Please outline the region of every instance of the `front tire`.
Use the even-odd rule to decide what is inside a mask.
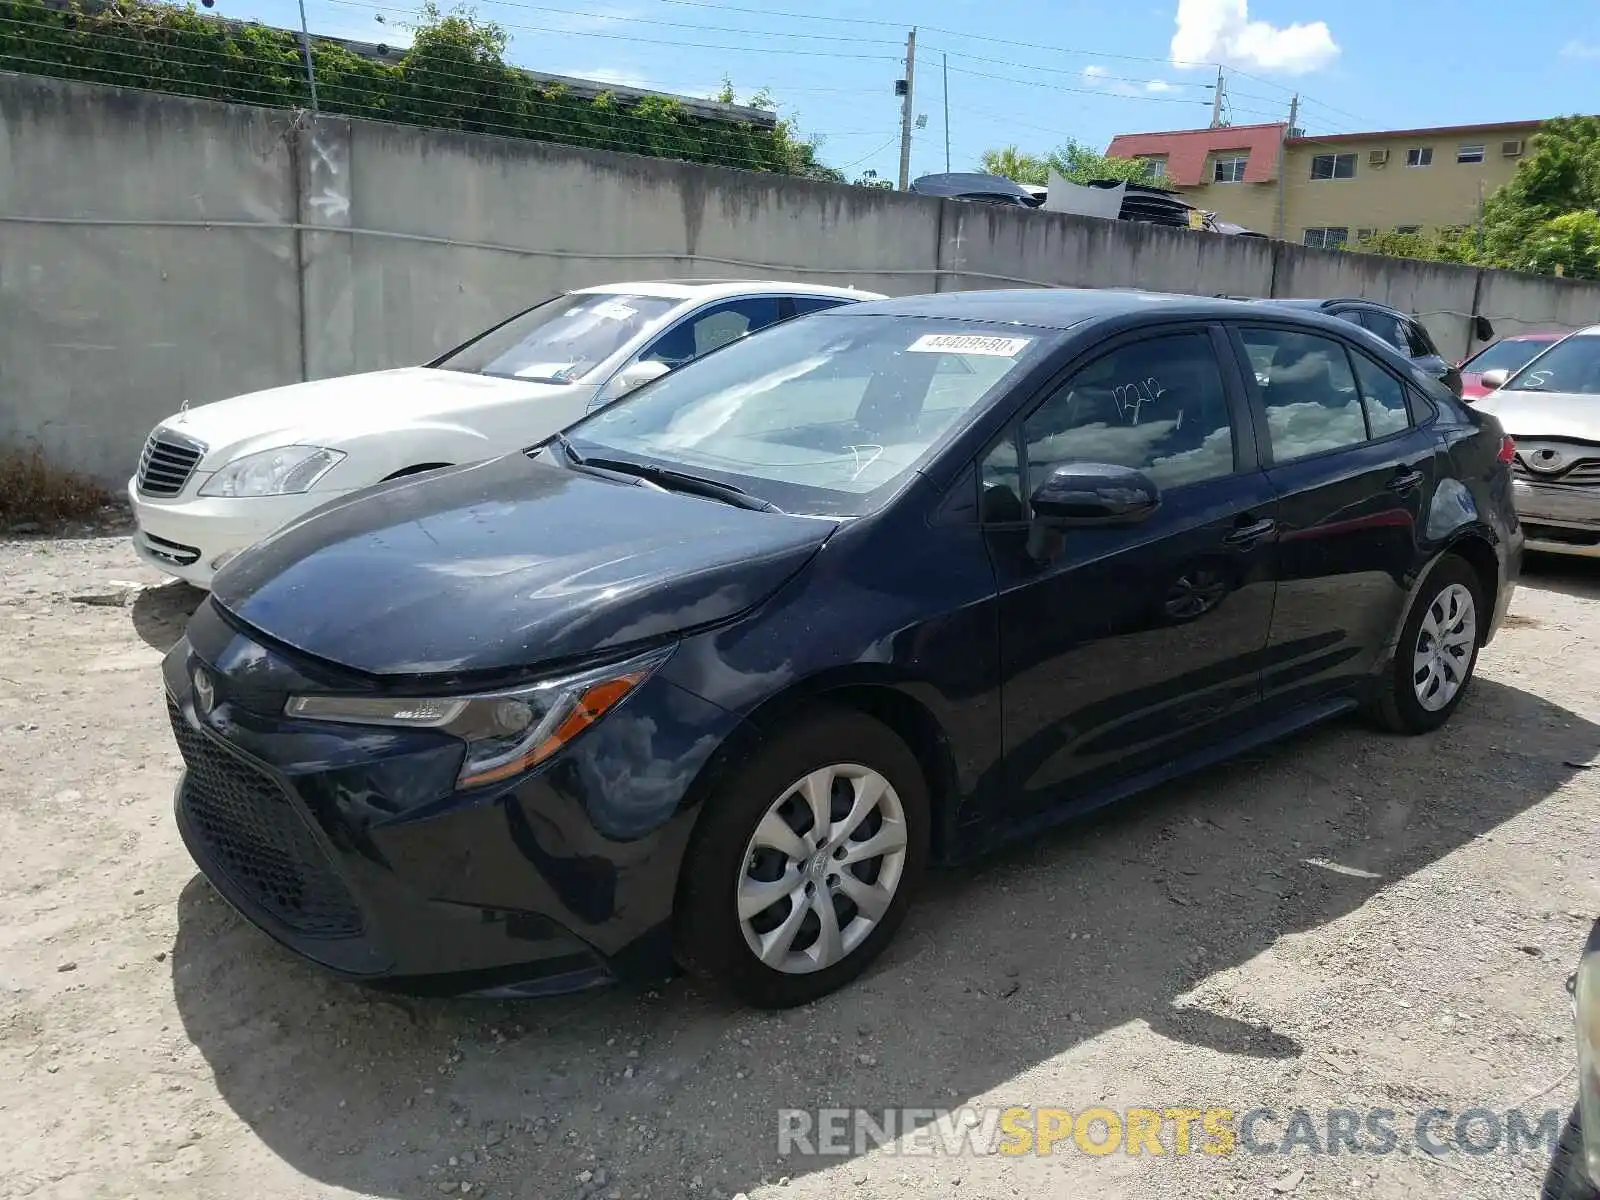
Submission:
[[[1586,1177],[1580,1164],[1583,1158],[1583,1138],[1579,1113],[1575,1107],[1564,1128],[1541,1188],[1540,1200],[1600,1200],[1600,1194]]]
[[[756,1007],[785,1009],[833,992],[858,976],[886,946],[903,920],[926,863],[931,822],[927,782],[913,753],[890,729],[865,714],[844,709],[809,714],[771,740],[711,795],[684,859],[674,922],[677,957],[690,973]]]
[[[1477,660],[1481,631],[1491,615],[1485,611],[1480,581],[1474,569],[1464,560],[1451,554],[1440,561],[1428,575],[1414,602],[1396,646],[1392,667],[1381,684],[1372,712],[1381,723],[1393,731],[1411,735],[1430,732],[1443,726],[1459,705],[1470,684]]]

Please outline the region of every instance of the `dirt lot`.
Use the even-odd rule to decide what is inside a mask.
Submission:
[[[291,959],[233,915],[196,875],[169,818],[179,760],[166,725],[155,666],[197,596],[157,582],[116,536],[0,542],[0,1197],[81,1197],[697,1197],[1333,1196],[1503,1198],[1536,1195],[1544,1154],[1416,1152],[1408,1133],[1425,1109],[1566,1109],[1576,1091],[1565,980],[1600,903],[1593,835],[1600,822],[1600,771],[1581,768],[1600,754],[1600,568],[1537,564],[1518,595],[1511,626],[1483,657],[1477,687],[1446,732],[1404,741],[1341,723],[1144,799],[975,869],[936,877],[892,950],[859,986],[809,1009],[777,1015],[735,1011],[678,981],[659,989],[517,1005],[392,999],[332,982]],[[969,1105],[1272,1107],[1255,1143],[1279,1142],[1292,1109],[1393,1109],[1400,1145],[1391,1153],[1178,1155],[1086,1155],[1064,1140],[1051,1155],[778,1157],[778,1108]]]

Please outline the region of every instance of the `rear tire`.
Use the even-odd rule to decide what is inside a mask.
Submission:
[[[903,920],[926,863],[931,822],[927,784],[916,758],[901,739],[875,719],[852,710],[828,710],[805,715],[770,740],[710,796],[682,864],[673,936],[679,961],[691,974],[755,1007],[785,1008],[806,1003],[840,988],[860,974],[886,946]]]
[[[1480,634],[1490,615],[1484,609],[1480,580],[1471,565],[1461,558],[1451,554],[1440,560],[1428,575],[1416,597],[1396,646],[1393,662],[1370,709],[1372,716],[1388,729],[1411,736],[1432,731],[1445,725],[1469,689],[1478,656]]]

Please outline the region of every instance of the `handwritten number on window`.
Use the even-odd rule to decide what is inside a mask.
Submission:
[[[1167,392],[1158,378],[1152,376],[1140,381],[1113,387],[1113,397],[1122,418],[1128,425],[1138,425],[1143,407],[1147,404],[1152,404]]]

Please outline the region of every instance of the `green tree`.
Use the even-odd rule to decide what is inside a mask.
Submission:
[[[1140,160],[1119,158],[1104,155],[1075,140],[1070,141],[1044,156],[1021,152],[1015,144],[987,151],[981,156],[984,171],[1021,183],[1039,186],[1047,185],[1052,169],[1070,182],[1081,183],[1108,179],[1139,183],[1154,182],[1149,165]]]
[[[1544,274],[1559,274],[1575,279],[1600,280],[1600,213],[1585,210],[1567,213],[1542,222],[1532,230],[1521,248],[1524,259],[1519,265],[1522,269]]]
[[[1469,227],[1448,227],[1422,232],[1413,233],[1381,232],[1369,235],[1352,248],[1362,252],[1397,257],[1475,265],[1480,259],[1476,231]]]
[[[982,168],[987,173],[1009,179],[1016,183],[1043,186],[1049,181],[1049,163],[1045,158],[1021,152],[1015,144],[998,149],[992,149],[984,152],[981,159]]]
[[[1567,214],[1600,211],[1600,118],[1589,116],[1556,119],[1546,123],[1534,138],[1531,152],[1519,165],[1511,180],[1497,191],[1484,203],[1482,221],[1485,252],[1491,264],[1529,269],[1526,264],[1540,257],[1535,242],[1547,242],[1551,234],[1545,227],[1552,220]]]
[[[1082,184],[1094,180],[1110,179],[1134,183],[1153,183],[1154,177],[1148,164],[1142,160],[1106,156],[1075,140],[1070,140],[1048,156],[1048,165],[1068,181]]]

